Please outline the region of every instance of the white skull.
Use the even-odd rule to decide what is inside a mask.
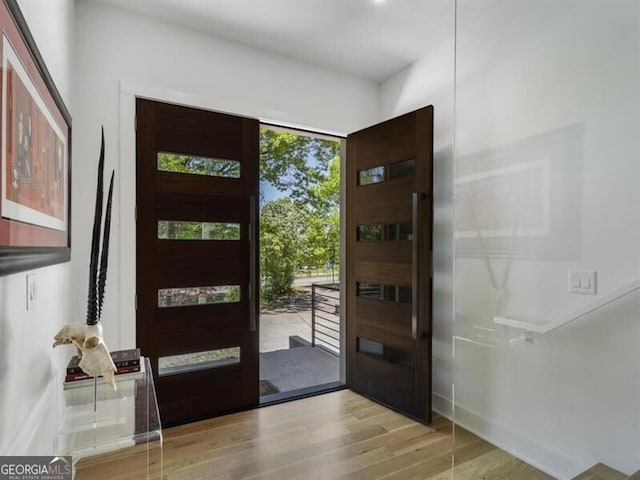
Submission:
[[[80,359],[79,366],[86,374],[94,377],[103,376],[108,384],[115,390],[117,389],[115,381],[115,377],[116,367],[112,359],[108,348],[103,338],[103,331],[101,323],[99,322],[95,325],[88,325],[83,323],[67,324],[55,335],[54,340],[53,347],[65,344],[71,344],[75,345]]]

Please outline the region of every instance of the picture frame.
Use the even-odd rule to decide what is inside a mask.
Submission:
[[[455,186],[456,204],[455,229],[455,251],[458,258],[512,258],[538,260],[575,261],[580,251],[582,181],[581,176],[583,156],[584,125],[574,124],[509,143],[458,157]],[[576,215],[565,215],[567,211],[576,212]]]
[[[70,261],[71,246],[71,117],[37,47],[16,0],[0,0],[0,276]]]

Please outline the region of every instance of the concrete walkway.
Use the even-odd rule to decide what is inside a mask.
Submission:
[[[270,381],[280,392],[284,392],[339,381],[339,362],[338,357],[318,347],[303,346],[284,350],[279,350],[260,354],[260,379]]]
[[[287,311],[279,309],[280,310],[269,310],[261,311],[260,316],[260,352],[263,353],[278,350],[289,349],[289,336],[299,336],[307,341],[311,342],[311,310]]]
[[[289,337],[297,336],[311,343],[311,293],[309,288],[306,292],[298,295],[289,301],[285,301],[266,309],[261,309],[260,316],[260,379],[270,381],[281,392],[285,392],[327,383],[339,381],[339,357],[320,348],[308,346],[290,348]]]

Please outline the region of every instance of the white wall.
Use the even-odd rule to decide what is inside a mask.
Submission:
[[[68,357],[62,349],[52,350],[52,340],[55,333],[70,317],[70,265],[69,263],[0,278],[0,455],[32,454],[49,455],[53,453],[53,438],[57,424],[58,398],[62,378]],[[36,0],[20,0],[19,4],[47,66],[67,106],[71,107],[70,65],[73,31],[73,2],[66,0],[57,0],[44,2]],[[36,308],[26,312],[26,273],[36,273],[38,296]]]
[[[640,277],[640,149],[639,132],[640,82],[638,1],[516,2],[507,0],[458,0],[455,132],[453,110],[454,96],[453,11],[442,19],[451,24],[450,38],[381,86],[381,114],[384,119],[429,104],[435,104],[435,195],[434,406],[446,415],[450,409],[450,382],[455,378],[456,422],[557,477],[566,479],[600,461],[629,473],[640,468],[640,409],[640,328],[637,321],[640,299],[638,291],[544,336],[534,335],[534,344],[518,343],[523,331],[493,324],[495,314],[546,322],[571,313]],[[509,251],[488,240],[486,258],[469,228],[471,206],[462,199],[470,175],[546,158],[551,179],[547,186],[549,228],[531,243],[518,236],[511,261]],[[483,195],[501,196],[504,184],[487,182],[474,199],[480,221],[504,222],[518,205],[516,196],[482,208]],[[568,269],[598,270],[598,296],[588,297],[567,293]],[[458,234],[453,265],[453,153],[455,133]],[[536,187],[537,179],[532,174],[519,181],[523,189]],[[518,216],[524,222],[535,209],[529,205]],[[497,287],[491,282],[488,263],[496,276]],[[455,361],[448,361],[455,346]],[[455,295],[455,328],[452,320]]]
[[[452,353],[453,317],[453,184],[454,168],[453,145],[453,121],[454,105],[453,98],[454,76],[454,4],[447,1],[440,10],[440,23],[450,25],[449,35],[430,47],[422,57],[409,67],[382,83],[380,90],[381,118],[386,119],[429,105],[434,105],[434,229],[433,328],[433,408],[447,417],[451,416]]]
[[[147,18],[103,4],[82,1],[77,3],[76,16],[77,41],[74,98],[76,117],[83,120],[75,125],[73,147],[76,160],[73,172],[74,241],[79,247],[73,249],[73,285],[81,285],[86,275],[86,260],[89,254],[89,222],[92,206],[91,201],[95,181],[100,125],[105,127],[107,168],[117,168],[114,210],[119,213],[112,224],[113,250],[111,254],[103,325],[107,341],[112,348],[132,346],[135,342],[135,313],[133,307],[135,283],[135,226],[133,222],[133,206],[135,202],[135,158],[133,122],[134,98],[136,94],[298,126],[338,133],[347,133],[375,122],[378,116],[378,89],[376,84],[307,64],[232,43],[213,36]],[[84,300],[80,297],[74,302],[73,311],[80,315],[84,308]]]
[[[545,335],[535,335],[533,344],[512,343],[524,332],[494,324],[495,315],[543,323],[567,315],[640,277],[640,138],[640,62],[638,2],[625,0],[548,2],[495,0],[459,0],[457,23],[456,141],[457,229],[455,273],[455,392],[457,421],[558,478],[568,478],[600,461],[629,474],[640,467],[640,326],[638,322],[640,295],[636,292]],[[568,270],[598,270],[598,296],[568,294]],[[535,163],[546,166],[506,176],[506,171]],[[483,234],[484,251],[472,222],[474,214]],[[503,245],[492,230],[506,230]],[[538,233],[525,232],[535,226]]]

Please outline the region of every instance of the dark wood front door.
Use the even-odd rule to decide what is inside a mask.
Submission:
[[[347,137],[346,213],[347,217],[347,382],[352,389],[423,422],[431,422],[431,283],[433,110],[430,106],[354,133]]]
[[[213,416],[230,411],[253,407],[258,404],[258,321],[256,296],[257,290],[257,225],[255,219],[257,205],[259,121],[251,119],[146,100],[138,98],[136,107],[137,139],[137,342],[143,354],[151,359],[163,424],[170,425]]]

